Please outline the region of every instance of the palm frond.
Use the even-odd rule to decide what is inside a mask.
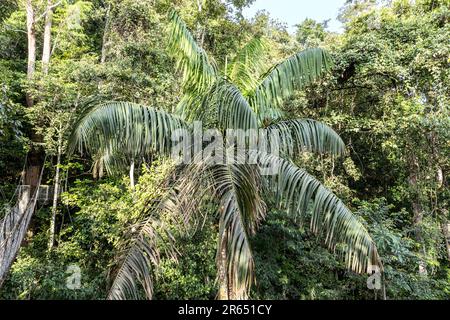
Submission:
[[[233,84],[223,79],[218,79],[209,89],[202,94],[190,93],[186,94],[181,100],[178,106],[178,112],[185,121],[201,121],[205,124],[217,125],[221,129],[257,129],[258,125],[256,116],[239,89]]]
[[[139,294],[140,290],[139,283],[143,290],[147,299],[152,299],[153,293],[153,281],[155,269],[160,264],[160,253],[158,249],[157,239],[157,235],[152,225],[154,222],[152,218],[145,221],[140,227],[139,234],[134,239],[123,260],[108,294],[108,299],[113,300],[121,300],[132,299],[136,300],[140,298]]]
[[[266,40],[259,37],[255,37],[244,46],[237,54],[230,66],[230,71],[228,75],[233,83],[245,94],[253,91],[257,87],[259,78],[263,72],[267,70],[267,66],[265,56],[268,48],[268,44]]]
[[[170,20],[169,33],[169,50],[171,54],[176,60],[178,70],[182,71],[183,79],[183,86],[186,91],[190,91],[201,92],[209,87],[213,83],[217,73],[215,63],[211,61],[204,49],[199,46],[183,21],[176,11],[172,11],[169,16]]]
[[[122,161],[140,157],[154,153],[170,153],[172,133],[176,130],[190,127],[183,121],[175,116],[154,108],[127,102],[110,102],[93,107],[83,114],[76,123],[69,139],[69,152],[73,152],[78,147],[81,152],[85,150],[91,154],[101,154],[106,165],[111,164],[108,170],[112,170],[112,164],[118,164]]]
[[[254,259],[250,245],[248,232],[244,223],[244,219],[235,194],[230,190],[223,195],[220,204],[219,238],[217,254],[217,264],[219,272],[224,272],[224,277],[218,281],[222,281],[218,284],[227,292],[225,296],[220,296],[221,292],[219,290],[219,299],[236,299],[240,300],[248,298],[249,292],[254,280]]]
[[[217,254],[217,264],[219,270],[224,270],[225,279],[220,279],[220,271],[219,276],[220,285],[225,287],[228,293],[226,297],[234,299],[244,299],[248,297],[249,291],[254,279],[254,262],[249,239],[265,216],[265,205],[259,194],[261,185],[260,176],[257,166],[245,164],[238,154],[234,163],[228,162],[217,164],[212,163],[212,155],[199,156],[185,170],[183,179],[180,184],[179,195],[191,199],[197,199],[207,194],[215,196],[219,201],[219,240]],[[186,221],[192,220],[192,206],[188,205],[187,214],[184,210],[180,210]],[[224,149],[218,152],[231,157],[230,150]],[[206,182],[205,186],[200,185],[200,181]]]
[[[202,92],[188,92],[183,95],[180,100],[176,107],[176,114],[180,116],[184,120],[190,123],[194,121],[204,121],[207,116],[214,110],[206,108],[213,107],[205,104],[205,103],[211,95],[214,88],[214,86],[212,86],[206,90]]]
[[[265,119],[276,119],[281,116],[281,112],[280,108],[284,100],[293,94],[295,90],[303,88],[317,79],[330,69],[332,64],[331,59],[328,53],[322,49],[317,48],[308,49],[293,55],[284,61],[273,67],[261,81],[259,85],[251,95],[250,103],[261,121]]]
[[[219,245],[218,243],[217,261],[219,270],[223,263],[226,263],[226,275],[227,283],[222,285],[226,285],[229,291],[228,298],[235,299],[248,299],[249,291],[254,280],[254,261],[249,240],[249,237],[255,233],[258,226],[264,218],[266,209],[263,201],[260,196],[260,177],[258,169],[256,166],[241,164],[238,160],[236,164],[218,165],[211,168],[211,175],[214,188],[220,200]],[[222,252],[225,252],[225,257],[222,256]]]
[[[158,268],[160,264],[162,253],[171,259],[177,261],[178,252],[175,239],[170,232],[169,225],[185,232],[191,229],[195,229],[195,222],[192,218],[198,211],[200,205],[208,193],[203,179],[197,178],[202,172],[182,168],[178,176],[179,167],[174,167],[168,173],[157,188],[164,188],[164,185],[170,185],[171,179],[177,176],[177,183],[170,186],[168,190],[164,190],[163,200],[155,199],[145,205],[146,209],[144,213],[146,218],[141,222],[132,227],[137,233],[131,236],[123,251],[122,256],[118,259],[120,266],[116,273],[108,294],[108,300],[140,299],[143,293],[146,299],[152,299],[153,294],[154,280],[157,276]]]
[[[269,180],[270,189],[276,193],[276,202],[281,208],[285,208],[305,219],[307,210],[311,206],[312,214],[310,222],[310,228],[316,234],[324,236],[326,245],[333,251],[339,251],[344,258],[347,268],[359,273],[370,272],[372,266],[376,265],[382,268],[382,264],[375,245],[367,230],[362,223],[345,205],[340,199],[329,190],[319,181],[304,170],[299,168],[292,163],[276,156],[258,153],[262,166],[271,166],[276,169],[277,174],[275,180],[272,176]]]
[[[215,87],[213,99],[207,101],[210,103],[215,103],[217,112],[219,125],[223,129],[255,129],[258,127],[256,115],[250,107],[247,101],[243,96],[240,90],[235,85],[225,81],[219,81]]]
[[[316,152],[321,154],[328,153],[339,156],[344,154],[345,150],[345,145],[340,137],[332,128],[321,122],[309,119],[298,119],[294,120],[285,120],[267,127],[267,138],[270,144],[277,144],[281,153],[291,158],[296,154],[298,154],[304,151]]]

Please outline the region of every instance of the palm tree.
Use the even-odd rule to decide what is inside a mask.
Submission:
[[[201,216],[199,206],[212,198],[218,204],[219,230],[217,252],[217,262],[220,299],[247,299],[254,279],[254,260],[249,240],[266,216],[267,206],[263,199],[275,199],[276,206],[309,222],[312,232],[324,238],[327,246],[342,257],[349,269],[359,273],[369,271],[373,265],[382,266],[375,245],[365,227],[337,197],[318,180],[291,162],[301,152],[328,153],[339,156],[344,153],[345,145],[336,132],[325,124],[309,119],[285,119],[281,107],[284,100],[320,77],[331,68],[331,59],[325,51],[319,48],[302,51],[268,69],[264,61],[267,42],[259,37],[249,42],[221,72],[212,58],[198,45],[185,24],[175,11],[170,13],[169,47],[182,77],[183,95],[174,113],[130,102],[109,102],[93,107],[80,117],[71,136],[72,149],[78,148],[96,156],[110,174],[134,163],[135,159],[155,154],[169,154],[172,146],[171,138],[176,129],[192,130],[192,121],[199,120],[207,127],[223,131],[227,129],[252,129],[263,128],[269,143],[278,143],[282,156],[256,150],[249,150],[247,155],[259,158],[257,164],[212,164],[207,157],[190,164],[176,166],[176,175],[166,199],[161,200],[147,219],[140,224],[138,234],[133,238],[121,260],[121,264],[108,296],[113,299],[137,298],[141,286],[148,298],[152,298],[154,274],[160,258],[159,231],[161,227],[157,212],[168,212],[186,224],[194,222]],[[276,166],[276,175],[264,176],[260,172],[267,165]],[[167,252],[173,254],[172,246],[167,246]]]

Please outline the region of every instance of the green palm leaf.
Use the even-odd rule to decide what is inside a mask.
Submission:
[[[230,66],[230,72],[226,74],[236,86],[242,91],[244,95],[253,91],[257,87],[259,78],[264,71],[268,69],[265,57],[268,47],[267,41],[260,37],[256,37],[249,41],[237,54]]]
[[[250,104],[257,114],[260,120],[269,119],[276,119],[281,116],[281,112],[280,108],[284,100],[293,94],[295,90],[302,88],[316,80],[331,68],[331,59],[328,53],[322,49],[318,48],[304,50],[294,55],[272,68],[262,80],[258,86],[250,96]]]
[[[189,210],[179,209],[186,222],[192,220],[193,209],[192,202],[208,194],[215,196],[219,201],[219,240],[217,254],[218,275],[221,288],[225,288],[226,294],[219,294],[220,298],[244,299],[248,297],[249,291],[254,279],[254,262],[249,240],[249,236],[253,235],[265,215],[265,205],[260,195],[261,181],[257,166],[244,164],[239,155],[235,158],[235,163],[223,164],[212,164],[212,154],[201,158],[197,157],[196,161],[185,169],[184,177],[179,184],[179,196],[186,199],[189,204],[185,207]],[[218,151],[225,155],[232,150],[224,150]],[[201,184],[203,180],[207,184]]]
[[[201,92],[209,87],[214,82],[217,72],[215,64],[210,59],[204,49],[199,46],[183,21],[179,16],[175,10],[170,13],[169,40],[169,51],[176,60],[178,70],[182,71],[183,79],[183,86],[186,92],[187,91]]]
[[[233,84],[223,79],[219,79],[202,95],[193,93],[185,95],[181,100],[178,106],[179,112],[183,118],[188,121],[201,121],[205,124],[217,125],[221,129],[256,129],[258,128],[256,115],[251,108],[239,89]]]
[[[218,243],[217,261],[219,271],[225,263],[226,283],[221,283],[221,287],[225,285],[228,291],[227,298],[234,299],[244,299],[248,298],[250,288],[254,280],[254,261],[249,240],[249,237],[255,233],[258,226],[265,214],[265,205],[260,196],[260,178],[257,167],[243,164],[213,166],[211,170],[212,182],[220,201],[219,244]]]
[[[220,128],[225,129],[257,129],[257,119],[255,114],[244,97],[239,89],[233,84],[226,81],[221,81],[217,83],[213,92],[214,97],[207,101],[213,102],[216,106]]]
[[[276,142],[280,149],[280,153],[292,158],[296,154],[306,151],[316,152],[321,154],[328,153],[335,155],[343,155],[345,151],[345,144],[336,132],[332,128],[321,122],[309,119],[299,119],[295,120],[285,120],[267,127],[267,135],[269,143],[274,144]]]
[[[153,292],[153,281],[155,269],[159,264],[160,260],[160,255],[157,243],[157,235],[152,225],[154,219],[147,219],[140,227],[140,231],[137,237],[134,238],[130,247],[127,251],[122,263],[116,275],[113,283],[108,294],[108,299],[114,300],[139,299],[139,294],[140,290],[137,284],[140,284],[147,298],[152,300]]]
[[[172,134],[176,129],[188,128],[188,125],[179,118],[164,111],[134,103],[124,102],[109,102],[91,108],[77,121],[71,134],[69,149],[71,153],[78,147],[81,151],[85,150],[91,154],[100,154],[106,162],[111,164],[108,170],[112,170],[112,163],[118,163],[154,153],[168,154],[171,150],[172,142]]]
[[[268,179],[271,190],[276,193],[276,202],[281,208],[285,208],[290,212],[297,214],[305,219],[307,210],[312,203],[312,214],[310,222],[311,230],[316,234],[323,235],[327,246],[333,251],[338,249],[343,256],[347,267],[356,272],[360,273],[371,270],[371,266],[375,265],[382,266],[376,247],[366,228],[350,210],[346,207],[342,201],[329,190],[319,181],[304,170],[297,167],[290,162],[272,155],[258,153],[262,165],[277,168],[277,174],[275,180],[273,177]]]

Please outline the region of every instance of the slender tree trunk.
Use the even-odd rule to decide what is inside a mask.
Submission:
[[[203,48],[205,34],[203,26],[201,24],[200,20],[198,20],[197,27],[197,42],[199,42],[201,48],[202,46]],[[203,0],[197,0],[198,13],[201,14],[202,10],[202,4]]]
[[[30,82],[32,80],[35,72],[36,54],[36,46],[35,23],[35,12],[32,4],[32,0],[26,0],[26,18],[27,32],[28,50],[27,73],[27,78]],[[39,177],[43,158],[41,153],[36,150],[35,146],[33,146],[28,156],[28,164],[25,171],[24,184],[31,186],[31,194],[39,182]],[[29,91],[26,94],[27,107],[33,107],[34,103],[33,99]],[[33,129],[31,135],[31,140],[35,142],[40,140]]]
[[[110,13],[111,9],[111,4],[108,4],[106,15],[105,25],[103,33],[102,42],[101,57],[101,61],[100,59],[101,64],[105,63],[106,59],[107,51],[109,43],[108,41],[110,25],[111,21]]]
[[[441,225],[442,232],[444,236],[445,240],[446,247],[447,251],[447,256],[449,264],[450,264],[450,224],[446,218],[445,218]]]
[[[440,152],[437,134],[432,130],[431,135],[430,144],[431,144],[433,161],[436,165],[435,177],[436,181],[436,185],[437,193],[441,192],[441,189],[445,189],[444,173],[442,167],[439,162],[440,162]],[[448,263],[450,264],[450,225],[448,219],[448,209],[441,205],[438,205],[438,210],[440,214],[441,220],[441,228],[445,243],[446,247]]]
[[[62,150],[62,125],[60,125],[60,129],[59,134],[58,141],[57,160],[55,176],[54,192],[53,196],[52,213],[50,225],[50,233],[48,246],[50,251],[53,248],[56,231],[56,221],[57,207],[59,195],[60,183],[60,169]]]
[[[129,174],[130,180],[130,184],[133,189],[134,189],[135,185],[134,173],[135,169],[135,164],[134,159],[131,161]]]
[[[35,16],[33,6],[31,0],[26,0],[26,21],[27,31],[28,51],[27,74],[27,79],[32,80],[35,71],[36,55],[36,46],[35,23]],[[28,91],[26,94],[27,107],[33,107],[33,100],[30,93]]]
[[[413,213],[413,224],[415,231],[414,235],[416,240],[422,247],[423,251],[422,255],[425,255],[425,250],[423,240],[421,227],[423,219],[423,209],[420,198],[420,191],[418,185],[420,167],[418,159],[416,155],[412,152],[410,157],[409,164],[409,182],[413,195],[412,207]],[[427,274],[426,264],[423,258],[419,262],[419,274],[423,275]]]
[[[227,255],[226,248],[227,237],[227,233],[225,230],[224,233],[219,241],[218,245],[217,260],[216,259],[217,267],[217,277],[219,288],[217,299],[220,300],[229,300],[228,283],[228,278],[226,262]],[[223,215],[224,208],[222,205],[219,209],[221,216]],[[222,217],[219,222],[219,229],[222,229],[223,219],[222,221]]]
[[[48,73],[48,68],[50,60],[51,50],[51,29],[52,25],[53,9],[52,0],[48,0],[47,2],[47,6],[45,18],[44,35],[43,43],[42,62],[42,70],[45,75],[49,74]]]
[[[226,243],[227,239],[226,232],[225,233],[221,240],[218,251],[217,263],[218,271],[218,282],[219,286],[218,299],[221,300],[229,300],[230,298],[229,292],[228,277],[226,262],[227,260]]]

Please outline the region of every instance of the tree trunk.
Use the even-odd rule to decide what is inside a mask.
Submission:
[[[420,198],[420,191],[418,186],[420,165],[417,157],[413,152],[410,157],[409,164],[409,184],[413,193],[412,208],[413,212],[413,216],[414,236],[416,240],[422,247],[423,251],[422,255],[425,256],[425,250],[423,242],[421,226],[423,219],[423,209]],[[426,264],[423,258],[419,262],[419,274],[423,275],[427,274]]]
[[[42,70],[45,75],[49,74],[48,73],[48,68],[50,60],[51,50],[51,33],[52,21],[53,11],[52,0],[48,0],[47,2],[47,6],[45,18],[44,35],[43,43],[42,62]]]
[[[218,300],[229,300],[230,298],[229,293],[229,289],[227,271],[226,263],[227,259],[226,248],[226,236],[225,234],[221,240],[221,243],[219,247],[217,263],[218,265],[218,283],[219,285]]]
[[[134,174],[135,168],[135,164],[134,160],[132,160],[130,165],[130,169],[129,173],[130,181],[131,188],[133,188],[134,190],[135,184]]]
[[[33,78],[35,70],[36,56],[36,46],[35,23],[35,15],[32,0],[26,0],[26,21],[27,29],[28,51],[27,74],[27,78],[30,82]],[[26,185],[30,185],[31,189],[31,193],[33,193],[34,189],[38,184],[43,158],[41,152],[37,151],[35,146],[33,144],[28,156],[28,163],[25,171],[24,184]],[[32,97],[28,89],[26,96],[27,107],[33,107],[34,102]],[[32,142],[38,142],[42,139],[32,130],[31,137],[30,136]]]
[[[105,63],[106,59],[107,51],[109,43],[108,40],[110,26],[111,18],[110,19],[111,4],[108,4],[108,8],[107,8],[105,25],[103,33],[102,42],[101,57],[101,61],[100,59],[101,64]]]
[[[203,26],[201,24],[200,20],[198,20],[197,27],[197,39],[196,39],[200,46],[201,47],[203,47],[205,34]],[[202,4],[203,0],[197,0],[197,4],[199,16],[201,14],[202,10]]]
[[[26,0],[26,21],[27,31],[28,51],[27,74],[27,79],[32,80],[35,71],[36,53],[36,46],[35,23],[35,19],[33,6],[31,0]],[[27,107],[33,107],[33,100],[30,93],[27,91],[26,96]]]
[[[446,247],[447,251],[447,256],[449,264],[450,264],[450,224],[447,219],[444,219],[444,220],[441,225],[441,227],[445,240]]]
[[[56,166],[55,179],[53,199],[52,209],[52,213],[50,225],[50,231],[49,242],[48,246],[50,251],[53,248],[56,231],[56,219],[58,199],[59,195],[60,183],[60,169],[62,149],[62,126],[60,126],[60,130],[58,140],[57,162]]]
[[[220,255],[219,259],[220,259],[218,271],[219,275],[218,274],[219,290],[218,299],[221,300],[228,300],[230,299],[229,294],[229,290],[227,273],[226,268],[226,249],[224,246],[220,251]]]

